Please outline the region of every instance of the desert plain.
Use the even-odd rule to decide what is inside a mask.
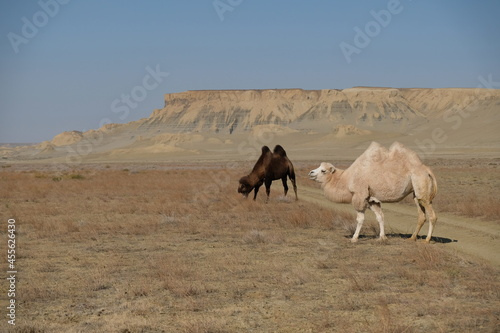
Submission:
[[[213,91],[167,94],[164,109],[155,110],[149,118],[122,124],[110,124],[89,132],[68,131],[49,141],[27,146],[5,145],[0,149],[1,256],[2,271],[7,272],[7,219],[16,220],[16,326],[7,324],[7,281],[1,284],[2,331],[17,332],[429,332],[498,332],[500,325],[500,177],[499,92],[488,90],[458,90],[356,88],[340,91],[271,90],[267,91]],[[439,219],[430,244],[406,240],[415,229],[417,212],[410,197],[399,203],[383,204],[388,242],[377,241],[378,225],[369,212],[358,243],[348,241],[356,226],[355,212],[350,205],[334,204],[324,198],[318,185],[307,178],[308,172],[324,160],[344,169],[374,140],[388,146],[396,139],[416,151],[436,175],[439,189],[433,204]],[[263,188],[254,202],[237,194],[238,179],[251,171],[262,145],[282,144],[296,169],[299,201],[295,201],[292,192],[285,197],[280,182],[273,182],[270,201],[266,204]],[[419,235],[426,235],[427,223]]]

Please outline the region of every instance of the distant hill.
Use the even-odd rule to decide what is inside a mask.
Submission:
[[[72,131],[58,134],[51,140],[33,146],[23,147],[11,146],[0,148],[0,155],[5,160],[40,160],[67,161],[73,158],[79,161],[154,159],[167,160],[174,158],[187,159],[193,158],[200,159],[223,155],[238,158],[238,147],[245,141],[254,141],[254,146],[266,143],[262,138],[255,140],[248,138],[261,136],[265,132],[281,142],[292,144],[298,150],[323,149],[333,144],[342,147],[357,147],[371,140],[388,141],[399,140],[412,146],[447,149],[459,148],[496,150],[500,145],[500,90],[451,88],[443,89],[407,89],[364,87],[356,87],[342,90],[267,89],[263,90],[205,90],[166,94],[164,107],[153,111],[150,117],[124,124],[110,124],[98,129],[85,132]]]

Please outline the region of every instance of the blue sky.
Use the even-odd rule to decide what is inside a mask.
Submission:
[[[426,87],[477,87],[480,83],[478,77],[491,75],[493,82],[500,82],[500,1],[431,0],[311,1],[217,0],[170,1],[166,0],[133,1],[59,0],[24,1],[2,0],[0,4],[0,142],[40,142],[66,130],[89,130],[108,122],[128,122],[149,116],[153,109],[163,107],[163,94],[198,89],[262,89],[266,88],[341,89],[356,86]]]

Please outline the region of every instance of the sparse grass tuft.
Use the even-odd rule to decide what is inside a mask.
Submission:
[[[222,318],[213,317],[201,316],[203,317],[193,319],[188,321],[183,321],[181,324],[181,332],[186,333],[226,333],[230,332],[225,329],[225,322]]]
[[[415,331],[410,325],[406,324],[401,324],[398,322],[403,322],[406,320],[399,319],[395,319],[393,314],[389,307],[390,303],[389,305],[385,300],[380,300],[376,307],[375,314],[379,321],[378,325],[375,326],[373,332],[380,333],[411,333]]]
[[[350,290],[357,292],[365,292],[372,291],[376,289],[376,284],[374,280],[373,276],[363,274],[363,275],[344,266],[343,273],[348,282],[350,286]]]
[[[22,327],[17,327],[11,332],[18,333],[45,333],[46,331],[42,329],[32,326],[20,326]]]
[[[249,244],[253,244],[266,243],[267,241],[267,237],[265,233],[261,231],[257,230],[253,230],[246,234],[243,239],[244,243]]]

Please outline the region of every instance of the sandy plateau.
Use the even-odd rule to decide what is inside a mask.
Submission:
[[[71,131],[58,134],[52,140],[29,146],[9,145],[0,146],[0,202],[3,220],[16,219],[17,311],[15,332],[430,332],[498,332],[500,317],[500,91],[483,89],[403,89],[358,87],[353,89],[309,91],[299,89],[271,90],[192,91],[165,95],[165,107],[154,111],[150,117],[125,124],[110,124],[88,132]],[[439,190],[433,204],[439,219],[430,244],[406,241],[415,227],[417,212],[410,197],[399,203],[383,205],[389,241],[377,242],[378,226],[370,212],[357,245],[349,242],[356,226],[355,213],[350,205],[333,204],[324,198],[318,185],[307,178],[307,173],[325,160],[345,169],[374,140],[388,147],[395,139],[415,150],[435,173]],[[250,171],[264,145],[273,146],[281,143],[296,168],[299,202],[283,195],[281,182],[273,182],[269,204],[262,190],[255,202],[237,194],[238,179]],[[1,223],[1,249],[6,252],[7,226]],[[0,309],[6,309],[7,299],[0,297]],[[0,259],[2,269],[8,266],[5,254]],[[5,331],[5,319],[0,326]]]

